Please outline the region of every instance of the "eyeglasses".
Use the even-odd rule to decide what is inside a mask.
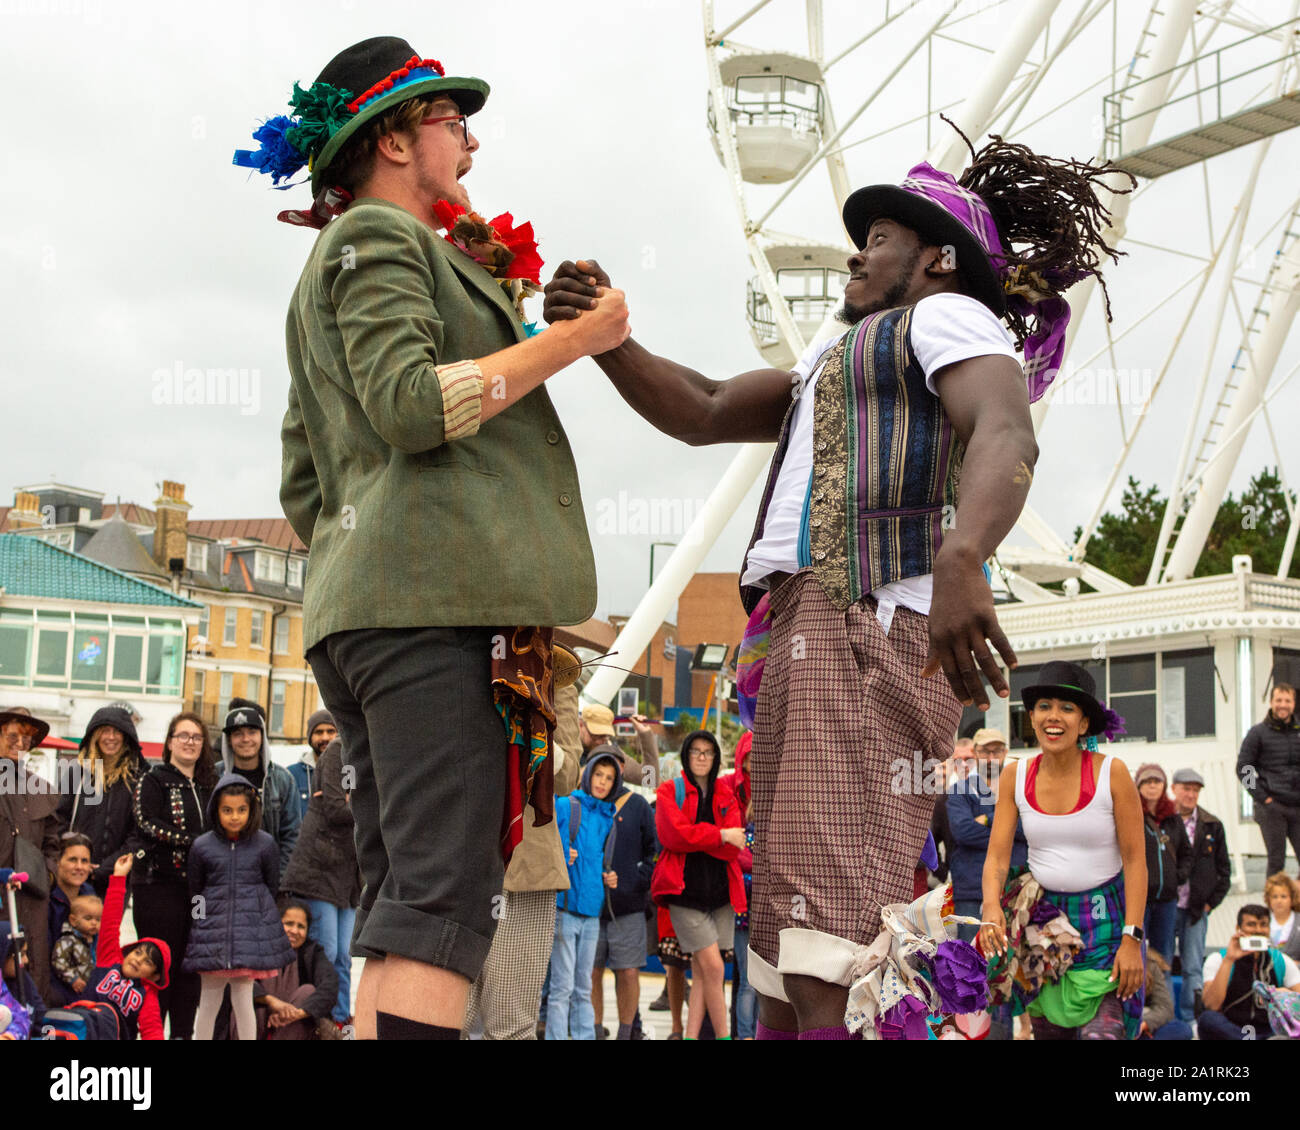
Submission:
[[[202,735],[194,734],[182,734],[178,733],[173,735],[173,740],[179,743],[189,745],[196,745],[202,743]]]
[[[443,116],[427,118],[420,121],[422,125],[456,121],[460,123],[463,135],[464,145],[469,146],[468,119],[466,115],[461,114],[459,115]]]

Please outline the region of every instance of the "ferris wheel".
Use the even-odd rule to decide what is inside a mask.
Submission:
[[[1117,484],[1158,414],[1161,428],[1184,431],[1178,456],[1161,481],[1170,499],[1147,584],[1191,577],[1241,451],[1261,420],[1286,487],[1285,463],[1268,407],[1300,368],[1278,371],[1290,330],[1300,309],[1300,180],[1293,171],[1297,148],[1273,141],[1300,124],[1300,0],[1268,0],[1256,4],[1162,0],[1147,7],[1125,0],[803,0],[702,0],[707,72],[706,123],[733,197],[753,272],[742,301],[751,336],[766,365],[789,369],[810,343],[833,334],[852,249],[838,220],[845,198],[859,184],[898,180],[920,157],[956,176],[970,157],[965,141],[938,118],[943,112],[975,143],[992,132],[1056,155],[1109,158],[1140,181],[1136,192],[1107,194],[1112,220],[1106,242],[1130,253],[1124,269],[1144,279],[1139,298],[1106,322],[1091,279],[1067,293],[1073,311],[1064,370],[1033,412],[1037,431],[1048,425],[1052,404],[1075,396],[1120,343],[1160,327],[1144,380],[1123,388],[1122,370],[1109,369],[1116,415],[1110,438],[1091,440],[1108,470],[1078,537],[1069,539],[1027,506],[1017,527],[1034,545],[1001,547],[995,584],[1004,600],[1050,599],[1042,584],[1061,581],[1111,592],[1130,587],[1087,562],[1087,545]],[[614,645],[626,655],[643,649],[770,456],[770,444],[743,447]],[[585,692],[594,702],[611,699],[621,674],[605,667]],[[1279,576],[1289,571],[1300,526],[1294,507]],[[1191,228],[1171,233],[1160,218],[1176,213],[1193,217]],[[1226,161],[1237,173],[1224,190],[1219,173]],[[1251,207],[1259,194],[1268,196],[1269,213]]]

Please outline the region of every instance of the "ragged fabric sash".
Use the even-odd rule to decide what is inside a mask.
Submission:
[[[506,728],[508,742],[506,788],[500,837],[503,858],[507,866],[515,847],[523,840],[524,807],[531,803],[535,814],[535,826],[542,826],[553,820],[554,788],[552,749],[555,716],[551,628],[518,627],[497,632],[493,638],[491,686],[494,704]]]

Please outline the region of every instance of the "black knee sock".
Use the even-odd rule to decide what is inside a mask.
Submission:
[[[458,1029],[423,1023],[380,1011],[376,1015],[376,1032],[378,1040],[459,1040],[460,1034]]]

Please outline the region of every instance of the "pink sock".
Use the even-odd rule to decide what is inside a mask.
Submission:
[[[761,1021],[757,1021],[755,1039],[760,1040],[796,1040],[800,1035],[796,1032],[779,1030],[768,1028]]]
[[[827,1027],[805,1031],[798,1034],[798,1040],[851,1040],[859,1038],[856,1034],[852,1033],[843,1025]]]

